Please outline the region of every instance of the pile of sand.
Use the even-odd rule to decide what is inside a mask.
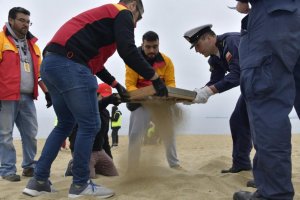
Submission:
[[[179,171],[168,168],[164,153],[164,149],[161,145],[151,146],[145,146],[142,151],[142,165],[135,175],[126,175],[126,169],[123,164],[126,159],[127,145],[127,136],[120,136],[120,146],[112,151],[116,165],[120,173],[120,177],[106,177],[100,176],[93,181],[108,187],[112,189],[116,192],[116,196],[110,199],[127,200],[192,200],[196,199],[211,200],[231,200],[234,192],[241,189],[246,190],[252,190],[245,187],[245,182],[253,177],[250,172],[245,172],[237,174],[221,174],[219,170],[229,167],[231,163],[231,140],[230,136],[206,135],[197,135],[193,136],[177,136],[178,155],[182,165],[186,171]],[[71,177],[63,177],[67,163],[71,157],[69,151],[61,151],[52,166],[52,170],[51,181],[58,192],[54,194],[50,194],[34,198],[23,195],[21,192],[29,179],[23,177],[21,182],[13,183],[0,179],[0,200],[32,199],[37,200],[48,200],[53,199],[60,200],[67,199],[68,190],[71,182]],[[294,135],[293,140],[293,181],[296,193],[295,199],[300,199],[300,135]],[[21,145],[20,141],[15,141],[18,159],[18,172],[21,172],[20,166],[22,161],[21,152]],[[40,153],[45,140],[39,140],[38,148]],[[83,197],[84,200],[95,199],[90,197]]]

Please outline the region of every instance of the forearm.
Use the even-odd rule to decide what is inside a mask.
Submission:
[[[45,94],[46,92],[47,94],[48,90],[46,86],[42,80],[40,79],[38,82],[39,87],[40,87]]]
[[[115,77],[114,77],[110,74],[106,68],[103,68],[101,71],[96,73],[96,75],[100,80],[109,85],[112,85],[115,80]]]

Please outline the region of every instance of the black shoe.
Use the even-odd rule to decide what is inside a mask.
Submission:
[[[254,180],[249,180],[246,185],[248,187],[257,188],[255,183]]]
[[[13,182],[17,182],[21,180],[20,175],[14,174],[9,174],[11,175],[2,176],[2,178],[8,181]]]
[[[65,173],[64,176],[73,176],[72,170],[73,164],[73,160],[72,158],[69,162]]]
[[[22,176],[29,177],[33,177],[34,173],[34,169],[32,168],[25,168],[24,170],[23,168]]]
[[[233,196],[233,200],[268,200],[262,197],[256,192],[253,193],[245,191],[238,191],[240,192],[235,192]]]
[[[221,170],[221,173],[237,173],[243,171],[248,171],[252,170],[251,166],[250,168],[240,168],[232,167],[228,169]]]

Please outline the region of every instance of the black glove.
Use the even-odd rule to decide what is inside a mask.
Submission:
[[[0,112],[2,108],[2,103],[0,99]]]
[[[116,93],[113,93],[113,94],[107,97],[108,99],[109,97],[109,103],[114,105],[117,106],[121,103],[121,101]]]
[[[46,107],[48,108],[52,106],[52,102],[51,97],[49,93],[50,92],[46,92],[45,94],[45,98],[47,102]]]
[[[126,106],[129,111],[133,111],[137,109],[141,106],[143,105],[139,103],[126,103]]]
[[[168,96],[168,90],[165,85],[163,81],[159,78],[156,79],[151,81],[156,92],[156,95],[162,97],[166,96],[167,98]]]
[[[119,83],[117,83],[117,85],[115,87],[118,92],[118,93],[120,96],[122,101],[124,102],[128,102],[129,100],[129,95],[126,89]]]

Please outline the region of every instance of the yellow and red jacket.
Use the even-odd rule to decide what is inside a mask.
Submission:
[[[156,57],[155,61],[153,62],[152,66],[156,72],[168,87],[176,87],[174,71],[174,66],[170,58],[164,54],[163,53],[159,53]],[[126,64],[126,81],[125,79],[126,88],[128,91],[132,91],[137,89],[151,85],[153,84],[150,80],[146,80],[128,66]],[[144,57],[145,57],[144,53],[142,52],[141,52]],[[138,49],[141,50],[141,48]]]
[[[19,100],[20,98],[21,69],[20,68],[20,58],[19,54],[18,49],[15,44],[11,35],[5,25],[3,30],[0,34],[0,100]],[[39,47],[35,44],[37,40],[37,38],[33,36],[29,31],[27,35],[27,40],[32,59],[33,64],[34,76],[34,85],[33,98],[37,100],[38,92],[38,85],[39,69],[41,62],[41,55]]]

